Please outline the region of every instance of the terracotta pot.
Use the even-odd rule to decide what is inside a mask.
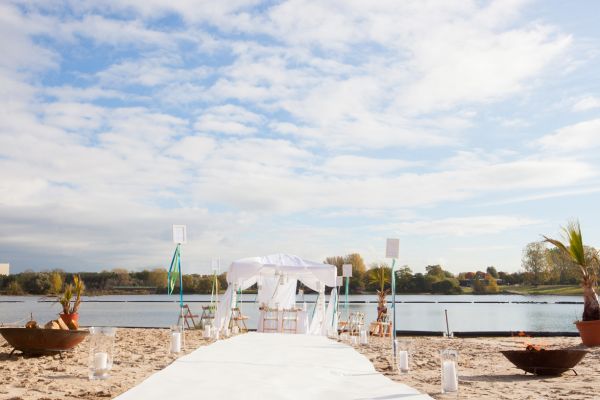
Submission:
[[[579,331],[583,344],[587,346],[600,346],[600,320],[595,320],[593,321],[579,321],[575,322],[576,326]]]
[[[67,326],[71,326],[71,322],[73,321],[77,323],[77,327],[78,325],[78,321],[79,315],[78,313],[66,314],[61,313],[60,316],[63,321]]]

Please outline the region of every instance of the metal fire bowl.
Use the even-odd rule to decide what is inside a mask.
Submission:
[[[48,354],[70,350],[83,341],[89,333],[87,330],[67,330],[49,329],[7,328],[0,328],[0,333],[13,348],[22,352],[29,355],[39,355]]]
[[[540,375],[559,375],[566,371],[574,368],[584,357],[589,351],[583,350],[568,349],[570,350],[545,350],[537,351],[523,350],[501,351],[502,354],[518,368],[530,373]]]

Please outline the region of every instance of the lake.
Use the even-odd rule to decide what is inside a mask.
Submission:
[[[447,296],[439,295],[396,295],[397,330],[445,331],[444,310],[448,310],[450,331],[520,331],[577,332],[573,322],[581,317],[583,306],[581,296],[547,296],[491,295],[484,296],[466,295]],[[85,297],[80,310],[80,323],[85,326],[152,327],[167,327],[175,323],[179,314],[178,296],[156,295],[110,295],[112,296]],[[60,308],[58,304],[39,297],[29,296],[0,296],[0,323],[25,323],[33,312],[34,319],[43,324],[49,320],[57,318]],[[364,311],[367,323],[376,319],[376,295],[350,295],[349,311]],[[256,328],[259,308],[254,294],[244,294],[241,307],[244,314],[249,316],[249,328]],[[188,295],[183,298],[194,314],[201,314],[201,305],[210,303],[210,295]],[[309,313],[314,308],[315,295],[297,296],[298,305],[306,300]],[[343,294],[340,298],[340,311],[345,312]]]

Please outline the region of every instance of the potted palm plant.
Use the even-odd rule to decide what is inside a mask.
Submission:
[[[81,302],[81,297],[85,288],[83,281],[79,275],[74,275],[72,284],[70,283],[66,285],[63,294],[58,299],[63,311],[60,315],[61,318],[69,328],[77,329],[78,325],[78,319],[79,315],[78,312]],[[75,295],[75,301],[72,302],[73,295]]]
[[[586,254],[586,248],[583,243],[580,226],[578,222],[571,222],[563,229],[565,242],[549,238],[544,236],[545,241],[553,245],[579,268],[581,275],[581,284],[583,288],[584,306],[582,320],[575,323],[579,331],[583,344],[587,346],[596,346],[600,345],[600,306],[595,289],[597,281],[597,276],[596,269],[600,264],[598,257],[598,253],[594,250],[590,253]]]
[[[369,283],[378,285],[378,289],[376,291],[378,299],[377,314],[377,322],[383,322],[387,315],[387,303],[386,296],[390,293],[390,289],[385,287],[386,285],[390,283],[391,269],[384,265],[380,265],[370,270],[369,279]]]

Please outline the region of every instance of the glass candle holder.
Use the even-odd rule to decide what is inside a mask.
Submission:
[[[359,341],[361,345],[368,345],[369,338],[368,331],[365,329],[361,329],[359,335]]]
[[[359,336],[357,335],[353,335],[349,336],[351,337],[351,343],[353,346],[357,346],[359,343]]]
[[[212,334],[212,326],[209,324],[205,324],[203,334],[203,338],[208,339],[210,339]]]
[[[183,331],[180,325],[172,325],[170,328],[170,353],[175,354],[180,353],[182,349],[183,337]]]
[[[331,327],[327,329],[327,334],[328,338],[335,339],[339,338],[338,337],[338,332],[336,328],[335,327]]]
[[[441,375],[442,393],[454,393],[458,391],[458,351],[450,349],[445,349],[440,352],[441,366]]]
[[[340,340],[345,342],[349,341],[349,336],[348,332],[344,331],[342,331],[339,336],[339,338]]]
[[[98,380],[110,378],[110,370],[112,369],[113,361],[114,340],[116,332],[116,328],[104,327],[89,327],[90,335],[89,364],[89,380]]]
[[[396,349],[395,360],[397,368],[400,373],[407,373],[410,369],[411,348],[412,344],[411,340],[403,339],[395,339],[395,345]]]

